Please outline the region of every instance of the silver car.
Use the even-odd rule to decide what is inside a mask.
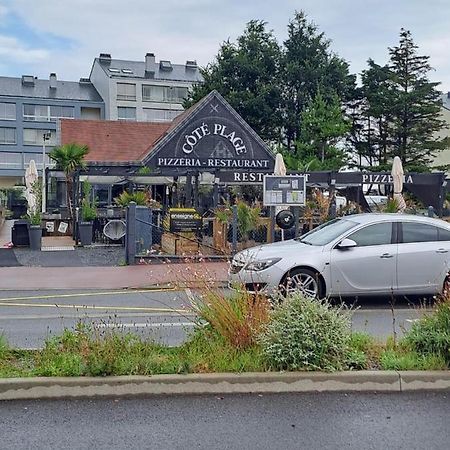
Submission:
[[[381,295],[434,294],[441,292],[449,274],[450,236],[450,225],[442,220],[419,216],[396,214],[360,214],[333,220],[322,225],[297,239],[254,247],[235,254],[229,269],[229,282],[234,283],[243,283],[249,291],[258,290],[272,292],[279,288],[299,290],[308,297]]]

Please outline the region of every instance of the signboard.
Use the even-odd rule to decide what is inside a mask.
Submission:
[[[202,216],[193,208],[169,208],[170,230],[172,232],[197,232],[201,229],[202,225]]]
[[[306,179],[304,175],[279,176],[275,175],[264,175],[264,188],[263,197],[265,206],[301,206],[305,204],[306,186]]]
[[[173,131],[165,136],[155,147],[149,156],[149,161],[148,165],[160,168],[190,168],[195,171],[234,170],[261,171],[272,172],[274,165],[274,155],[260,138],[219,94],[213,91],[196,105]]]

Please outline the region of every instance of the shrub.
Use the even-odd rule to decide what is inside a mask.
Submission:
[[[250,347],[256,343],[258,334],[261,328],[268,320],[271,307],[269,300],[264,295],[253,295],[242,289],[233,293],[231,297],[226,296],[223,292],[210,290],[205,293],[203,297],[193,302],[192,306],[194,310],[198,315],[200,320],[206,321],[225,341],[234,347],[240,349],[244,349]]]
[[[422,318],[418,321],[414,323],[410,331],[405,334],[404,343],[413,350],[423,355],[436,355],[442,357],[450,366],[450,298],[447,297],[440,300],[437,304],[433,313]]]
[[[339,370],[345,368],[350,346],[350,314],[339,307],[333,307],[326,300],[322,301],[307,299],[296,293],[291,295],[273,311],[270,321],[265,328],[259,339],[264,354],[271,367],[281,370]]]

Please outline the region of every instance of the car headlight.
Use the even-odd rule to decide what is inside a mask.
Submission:
[[[281,260],[281,258],[269,258],[271,259],[257,260],[253,261],[247,264],[247,265],[244,270],[253,271],[261,271],[267,269]]]

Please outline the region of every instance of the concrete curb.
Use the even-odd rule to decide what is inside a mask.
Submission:
[[[41,399],[134,396],[167,395],[253,393],[334,392],[394,392],[428,390],[450,390],[450,371],[420,372],[371,371],[353,371],[349,372],[325,373],[292,372],[286,373],[203,374],[143,376],[99,377],[59,377],[13,378],[0,380],[0,400]]]

